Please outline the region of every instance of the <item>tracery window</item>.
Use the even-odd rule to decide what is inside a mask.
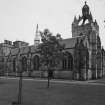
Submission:
[[[73,67],[73,59],[72,55],[68,52],[67,51],[66,57],[63,59],[62,64],[62,68],[68,70],[72,71]]]
[[[13,61],[13,72],[16,72],[16,58],[14,58]]]
[[[33,60],[34,70],[39,70],[39,56],[37,55],[35,55]]]
[[[27,71],[27,59],[24,55],[24,57],[22,57],[22,71]]]
[[[71,72],[73,68],[73,58],[71,54],[68,56],[68,68]]]

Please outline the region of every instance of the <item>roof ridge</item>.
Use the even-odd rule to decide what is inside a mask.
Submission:
[[[68,38],[62,40],[65,40],[73,39],[86,36],[87,35],[81,35],[83,36],[79,36]]]

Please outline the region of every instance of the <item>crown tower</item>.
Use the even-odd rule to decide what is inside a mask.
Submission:
[[[97,20],[93,21],[92,13],[91,15],[90,9],[85,0],[85,4],[82,9],[82,16],[78,16],[80,17],[78,18],[77,19],[75,15],[74,20],[72,23],[72,37],[74,37],[83,35],[87,35],[94,29],[95,31],[96,29],[98,33],[99,30],[99,27],[96,21]]]

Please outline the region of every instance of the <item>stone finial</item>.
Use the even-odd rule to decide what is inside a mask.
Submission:
[[[87,1],[85,1],[85,6],[87,3]]]
[[[90,13],[90,21],[93,21],[93,18],[91,12]]]
[[[74,22],[78,21],[77,20],[76,15],[74,18]]]
[[[95,20],[95,24],[97,24],[96,18]]]

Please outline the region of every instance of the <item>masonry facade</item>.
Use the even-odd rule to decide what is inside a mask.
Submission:
[[[88,6],[85,1],[85,4],[82,9],[82,16],[79,16],[79,18],[74,17],[74,19],[72,23],[72,38],[64,39],[61,41],[60,42],[61,44],[65,44],[65,49],[64,51],[66,55],[66,58],[62,59],[60,59],[58,65],[53,71],[54,78],[62,78],[67,79],[82,80],[95,79],[102,78],[105,74],[105,64],[104,60],[105,52],[101,45],[101,42],[99,34],[99,26],[96,20],[93,20],[92,14],[91,14],[89,6]],[[19,72],[21,71],[23,72],[23,76],[40,77],[47,77],[47,73],[46,68],[45,66],[40,66],[40,56],[38,52],[38,48],[37,47],[39,43],[39,39],[37,38],[37,39],[33,41],[37,41],[37,46],[35,45],[29,46],[29,44],[25,42],[21,41],[16,41],[12,43],[11,41],[5,40],[3,44],[2,42],[0,45],[0,71],[1,75],[13,75],[18,76]],[[38,25],[37,27],[36,34],[38,33]],[[38,38],[38,35],[36,35],[37,36]]]

